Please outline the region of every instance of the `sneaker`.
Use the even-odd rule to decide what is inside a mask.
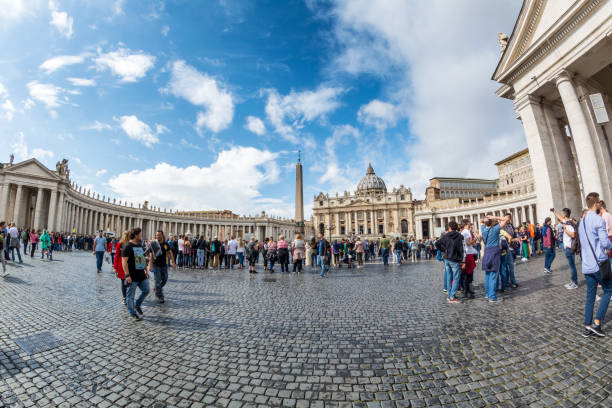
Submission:
[[[132,319],[136,321],[140,321],[142,320],[142,316],[141,318],[138,314],[133,314],[135,315],[131,315]]]
[[[123,305],[126,305],[126,298],[123,298]]]
[[[488,302],[489,301],[491,303],[498,303],[503,302],[503,298],[491,299],[489,298]]]
[[[546,268],[544,268],[544,272],[547,274],[551,274],[552,272],[550,269]]]
[[[600,301],[601,299],[602,298],[598,295],[596,295],[596,301]]]
[[[528,258],[522,258],[522,262],[527,262],[528,260]]]
[[[513,290],[514,289],[518,288],[519,285],[517,284],[513,284],[510,286]]]
[[[447,289],[442,289],[443,294],[444,293],[448,293]]]
[[[165,303],[165,299],[163,298],[159,298],[159,303]]]
[[[590,325],[592,326],[587,326],[586,329],[590,330],[592,333],[600,337],[605,337],[605,333],[602,331],[601,326],[602,325]]]
[[[461,303],[461,301],[457,298],[452,298],[454,299],[448,298],[447,297],[447,301],[448,303],[457,304]]]
[[[571,290],[576,289],[579,287],[573,282],[571,282],[565,285],[565,287],[566,289]]]
[[[586,338],[587,338],[593,335],[593,332],[587,328],[586,327],[583,331],[582,336]]]
[[[144,314],[141,308],[139,307],[135,307],[136,312],[141,315],[143,315]]]

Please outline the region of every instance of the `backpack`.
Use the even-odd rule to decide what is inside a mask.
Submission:
[[[580,244],[578,224],[573,223],[575,222],[570,222],[570,223],[574,228],[574,238],[572,238],[570,250],[572,254],[580,254],[581,252],[581,244]]]

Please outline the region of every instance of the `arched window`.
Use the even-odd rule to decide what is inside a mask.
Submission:
[[[325,234],[325,228],[324,223],[320,223],[319,226],[319,231],[321,234]]]
[[[408,224],[407,220],[403,219],[401,222],[401,233],[403,234],[407,234],[408,232]]]

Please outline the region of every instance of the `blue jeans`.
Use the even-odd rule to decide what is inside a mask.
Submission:
[[[401,265],[402,251],[400,250],[399,250],[395,251],[395,252],[397,260],[397,263]]]
[[[534,238],[529,238],[529,244],[530,242],[532,256],[535,256],[536,252],[536,242]]]
[[[448,283],[450,280],[451,279],[450,274],[450,270],[451,269],[447,268],[447,260],[445,259],[443,259],[444,273],[443,282],[444,280],[444,290],[448,292],[449,288],[450,290],[450,285],[448,285]]]
[[[242,267],[244,264],[244,252],[237,252],[237,253],[239,264]]]
[[[158,267],[160,266],[155,266],[155,274],[154,272],[155,280],[155,285],[156,291],[155,295],[162,300],[164,298],[163,293],[163,288],[167,282],[168,278],[168,266]]]
[[[326,275],[328,271],[328,267],[326,261],[324,257],[320,255],[317,255],[317,264],[320,268],[321,269],[320,276],[324,276]]]
[[[513,251],[509,250],[506,254],[502,256],[501,261],[500,276],[501,274],[501,290],[504,291],[506,290],[508,282],[513,285],[517,284],[514,271],[514,255]]]
[[[23,250],[25,256],[27,253],[27,251],[28,241],[26,240],[27,241],[23,241]]]
[[[203,266],[204,264],[204,249],[197,249],[197,265],[199,266]]]
[[[545,257],[545,263],[544,267],[549,270],[554,260],[556,255],[556,251],[554,247],[544,247]]]
[[[95,252],[96,260],[97,271],[101,271],[102,269],[103,260],[104,256],[104,251],[97,251]]]
[[[388,265],[389,251],[389,249],[387,248],[383,248],[382,247],[381,252],[383,263],[384,265]]]
[[[460,263],[444,259],[445,269],[445,277],[446,281],[445,285],[448,289],[448,299],[454,299],[459,288],[460,284]]]
[[[182,251],[180,251],[179,250],[178,255],[177,263],[179,267],[182,267],[184,262],[184,255]]]
[[[571,273],[571,279],[573,283],[578,284],[577,277],[577,271],[575,263],[575,254],[571,252],[571,248],[566,248],[565,251],[565,255],[567,259]]]
[[[22,260],[22,259],[19,246],[15,248],[11,248],[11,258],[14,263],[15,259],[14,252],[16,249],[18,256],[19,261],[21,264]]]
[[[150,280],[146,279],[141,282],[133,282],[130,284],[126,284],[127,288],[126,295],[126,305],[130,314],[135,315],[136,314],[135,307],[140,307],[148,294],[150,289],[149,286],[149,281]],[[134,300],[136,289],[140,288],[141,292],[138,297]]]
[[[593,324],[593,311],[597,289],[597,285],[600,283],[604,292],[601,299],[596,315],[596,319],[601,321],[602,323],[609,305],[612,294],[612,278],[606,281],[602,281],[600,272],[599,271],[595,273],[584,274],[587,288],[586,289],[585,316],[584,324],[587,326]]]
[[[493,300],[497,300],[497,283],[498,279],[499,271],[485,271],[485,285],[486,295],[489,299]]]

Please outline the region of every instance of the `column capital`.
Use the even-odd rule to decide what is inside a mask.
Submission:
[[[528,105],[540,105],[544,99],[540,96],[538,96],[531,94],[526,94],[519,98],[514,100],[514,108],[516,112],[520,115],[520,111],[524,109]]]
[[[565,69],[562,69],[553,76],[553,79],[555,83],[555,86],[557,86],[561,83],[566,81],[570,81],[571,83],[573,76],[574,78],[574,74],[569,71]]]

